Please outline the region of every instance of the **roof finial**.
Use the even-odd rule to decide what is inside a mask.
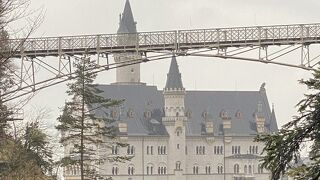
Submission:
[[[265,92],[267,90],[265,89],[266,83],[265,82],[261,84],[260,88],[260,92]]]

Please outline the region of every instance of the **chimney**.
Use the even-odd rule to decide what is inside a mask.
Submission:
[[[208,121],[206,122],[205,123],[206,133],[209,134],[213,134],[214,132],[213,126],[213,122],[212,121]]]
[[[225,110],[222,110],[220,113],[220,117],[222,118],[223,122],[223,128],[224,130],[231,129],[231,116],[230,118]]]
[[[128,132],[127,127],[127,123],[119,123],[118,126],[120,134],[121,135],[127,135]]]

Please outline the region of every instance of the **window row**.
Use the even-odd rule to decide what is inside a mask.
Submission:
[[[205,168],[205,174],[209,174],[214,173],[212,170],[210,165],[207,165]],[[194,165],[192,171],[193,169],[193,174],[199,174],[200,170],[199,166],[198,165]],[[217,168],[217,172],[218,174],[222,174],[223,172],[223,167],[222,165],[218,165]]]
[[[158,169],[158,174],[160,175],[167,174],[167,167],[165,166],[159,166]],[[147,175],[153,175],[154,173],[154,167],[152,165],[148,165],[146,168],[146,171]],[[127,173],[129,175],[134,175],[135,173],[135,168],[133,166],[129,166],[127,170],[128,170]],[[112,172],[111,170],[112,175],[119,175],[119,167],[115,166],[113,167],[112,168]]]
[[[120,149],[119,146],[114,145],[114,146],[111,147],[111,151],[112,155],[118,155],[120,153],[119,150]],[[127,147],[127,154],[130,155],[134,155],[135,153],[135,147],[130,145]]]
[[[223,146],[214,146],[214,154],[221,154],[219,155],[223,154]]]
[[[195,154],[198,155],[205,155],[206,153],[206,147],[204,146],[196,146],[195,150]],[[217,155],[221,155],[224,154],[223,150],[223,146],[214,146],[213,149],[213,153]],[[167,151],[166,146],[158,146],[158,154],[161,155],[166,155],[167,153]],[[258,154],[258,146],[249,146],[248,154]],[[241,154],[241,147],[239,146],[232,146],[231,153],[234,154]],[[127,154],[130,155],[134,155],[135,153],[135,147],[130,145],[127,148]],[[154,150],[153,146],[147,146],[146,150],[146,154],[148,155],[152,155],[154,154]],[[119,146],[112,146],[111,151],[112,154],[114,155],[118,155],[119,153]],[[178,143],[177,145],[177,149],[180,149],[180,145]],[[187,145],[185,148],[186,153],[187,155]]]
[[[158,146],[158,155],[166,155],[167,154],[166,150],[166,146]]]
[[[253,174],[254,172],[254,165],[244,165],[243,173],[246,174]],[[239,164],[235,164],[234,167],[234,174],[239,174],[240,172],[240,168]],[[259,164],[258,167],[258,174],[262,174],[263,172],[263,168],[261,164]]]
[[[258,154],[258,146],[249,146],[249,154]]]
[[[241,154],[240,151],[240,146],[232,146],[232,154]]]
[[[196,154],[199,155],[205,155],[205,146],[196,146]]]

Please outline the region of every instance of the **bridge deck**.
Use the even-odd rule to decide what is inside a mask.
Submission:
[[[320,43],[320,23],[315,24],[282,25],[270,26],[241,27],[231,28],[202,29],[190,30],[166,31],[149,32],[145,32],[134,34],[105,34],[77,36],[50,37],[22,39],[10,39],[8,47],[14,57],[29,56],[27,57],[48,56],[57,56],[65,54],[75,54],[79,55],[84,54],[115,53],[121,53],[130,51],[149,52],[163,50],[175,51],[184,50],[204,48],[220,48],[237,47],[260,46],[282,45],[301,44],[311,44]]]

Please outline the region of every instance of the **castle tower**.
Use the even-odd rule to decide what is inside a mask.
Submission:
[[[136,26],[130,4],[129,0],[127,0],[125,6],[123,13],[120,15],[120,19],[119,28],[116,34],[120,34],[124,35],[118,38],[118,44],[121,45],[135,45],[136,43],[136,35],[137,31]],[[140,84],[140,64],[135,64],[133,65],[125,66],[117,68],[116,71],[116,83],[119,84]],[[117,66],[121,66],[125,64],[130,64],[130,60],[140,59],[141,57],[142,56],[138,53],[134,52],[130,52],[126,53],[115,54],[114,59],[116,63],[122,63]]]
[[[187,118],[185,115],[185,106],[184,102],[186,93],[183,87],[181,77],[176,59],[177,58],[173,57],[171,63],[169,72],[167,76],[167,80],[166,85],[163,92],[164,98],[164,105],[165,117],[163,117],[162,121],[165,126],[167,131],[169,135],[168,146],[168,174],[174,174],[174,176],[169,176],[169,179],[180,180],[184,180],[185,178],[184,174],[186,173],[186,157],[185,153],[186,147],[186,140],[185,125]]]

